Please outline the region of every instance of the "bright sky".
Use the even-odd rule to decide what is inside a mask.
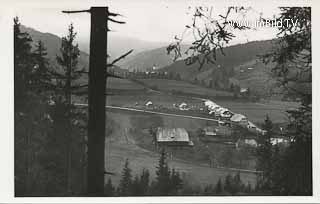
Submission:
[[[110,28],[115,31],[111,35],[125,36],[135,38],[142,40],[158,42],[172,42],[175,35],[180,35],[185,28],[185,25],[191,23],[191,13],[189,7],[193,8],[196,6],[213,6],[215,14],[224,14],[227,5],[222,1],[204,1],[178,0],[140,0],[136,1],[130,0],[106,0],[104,1],[95,1],[94,5],[108,5],[111,11],[124,15],[124,17],[119,17],[116,19],[126,21],[126,25],[117,25],[110,23]],[[73,9],[78,10],[87,9],[94,4],[92,2],[72,0],[67,3],[62,0],[49,1],[51,3],[46,3],[34,0],[27,3],[17,3],[13,10],[14,14],[19,16],[22,24],[36,29],[42,32],[49,32],[61,36],[66,34],[68,24],[73,22],[75,27],[78,32],[78,38],[82,41],[89,39],[90,21],[90,14],[86,13],[82,13],[69,15],[61,13],[61,10],[68,10]],[[236,38],[232,44],[239,43],[243,43],[248,41],[268,39],[274,38],[277,31],[275,28],[265,28],[254,31],[250,31],[238,33]],[[253,9],[248,16],[254,18],[263,12],[264,16],[271,17],[278,14],[279,10],[276,5],[266,1],[260,1],[260,3],[253,5]],[[191,36],[187,36],[186,40],[191,42]]]

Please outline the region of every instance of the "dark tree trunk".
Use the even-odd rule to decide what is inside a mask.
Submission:
[[[105,107],[106,75],[105,71],[106,67],[107,45],[107,23],[108,7],[91,7],[91,25],[90,48],[89,77],[89,95],[88,102],[89,106],[88,137],[88,158],[87,181],[87,188],[88,196],[102,196],[104,192],[104,170],[105,126],[105,122],[106,118],[105,113]]]

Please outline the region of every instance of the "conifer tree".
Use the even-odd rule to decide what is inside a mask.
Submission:
[[[38,92],[41,91],[47,91],[51,89],[51,77],[52,77],[49,70],[49,60],[47,59],[47,55],[46,48],[44,44],[40,39],[36,44],[34,54],[33,52],[35,64],[34,69],[35,69],[33,79],[34,77],[35,85],[37,86]]]
[[[79,87],[79,85],[74,82],[80,78],[82,69],[78,68],[78,60],[80,53],[78,46],[75,42],[76,33],[72,24],[68,27],[68,35],[62,38],[60,52],[56,57],[57,62],[59,66],[55,69],[49,71],[53,79],[51,84],[54,93],[53,96],[54,105],[52,107],[53,133],[52,137],[55,137],[56,143],[51,143],[58,145],[55,147],[51,147],[60,149],[60,155],[62,151],[64,163],[64,174],[66,175],[60,177],[64,182],[65,191],[69,195],[75,194],[74,188],[78,188],[79,185],[78,179],[71,179],[73,178],[84,178],[78,175],[84,173],[83,169],[84,157],[84,128],[82,121],[86,121],[84,114],[80,111],[76,110],[72,102],[72,96]],[[74,182],[78,182],[78,185],[73,185]],[[77,159],[73,159],[76,155]],[[56,160],[59,164],[61,162]]]
[[[215,187],[215,190],[214,190],[217,195],[218,193],[218,195],[222,193],[223,191],[223,185],[221,179],[220,177]]]
[[[143,195],[147,195],[148,191],[150,186],[149,185],[150,174],[148,170],[147,169],[143,169],[142,173],[140,177],[140,187],[142,194]]]
[[[168,195],[170,192],[170,170],[167,164],[166,158],[166,154],[164,149],[162,149],[161,155],[159,161],[159,163],[157,167],[156,176],[156,192],[160,195]]]
[[[312,195],[312,88],[312,72],[311,39],[311,7],[282,7],[280,14],[277,20],[291,19],[298,24],[295,27],[291,24],[280,27],[278,34],[280,41],[277,43],[281,46],[275,51],[266,55],[267,62],[270,60],[276,64],[273,70],[274,74],[279,78],[281,83],[285,89],[286,95],[290,98],[296,100],[300,103],[300,107],[296,110],[288,111],[289,115],[290,123],[287,129],[287,134],[292,140],[290,146],[285,150],[281,156],[278,168],[277,167],[278,178],[274,180],[273,191],[279,195]]]
[[[35,191],[39,194],[44,192],[44,177],[45,171],[39,162],[40,158],[44,151],[43,144],[46,139],[50,123],[46,108],[46,97],[43,95],[35,92],[37,85],[36,81],[40,78],[36,74],[37,62],[36,55],[32,51],[31,47],[32,40],[28,33],[22,32],[20,29],[20,23],[18,17],[14,17],[14,22],[14,104],[15,124],[14,122],[15,134],[15,194],[18,196],[26,195],[27,196],[34,195]],[[44,60],[45,54],[40,57]],[[46,64],[42,67],[46,70]]]
[[[272,131],[273,125],[268,115],[267,114],[263,127],[267,132],[263,135],[259,137],[261,138],[259,141],[260,144],[257,150],[257,157],[258,155],[257,162],[257,170],[262,171],[263,171],[263,173],[260,182],[262,182],[260,187],[266,191],[270,191],[272,179],[271,178],[273,163],[272,164],[273,153],[271,141]]]
[[[28,95],[32,87],[32,71],[34,63],[33,62],[33,56],[31,50],[32,46],[31,45],[32,40],[28,33],[21,32],[19,18],[15,16],[14,21],[14,83],[15,81],[14,87],[15,107],[15,111],[19,111],[25,108],[27,100]]]
[[[31,73],[33,62],[31,51],[31,44],[32,40],[30,36],[26,33],[21,32],[20,27],[20,23],[18,17],[14,17],[14,22],[14,90],[14,94],[15,130],[15,166],[15,195],[27,195],[30,187],[30,159],[29,155],[30,151],[30,138],[31,134],[29,134],[30,128],[32,122],[30,116],[30,109],[27,108],[31,105],[32,97],[30,92],[31,88]]]
[[[183,182],[181,178],[180,179],[180,175],[179,172],[174,169],[173,168],[171,172],[171,176],[170,181],[171,179],[170,189],[172,189],[171,192],[173,195],[176,195],[181,188],[182,188]]]
[[[234,176],[233,181],[233,192],[235,193],[243,191],[244,189],[242,185],[241,178],[240,179],[240,174],[239,172]]]
[[[129,161],[127,158],[124,167],[122,171],[122,176],[120,182],[118,191],[121,196],[130,196],[131,194],[132,176],[131,171],[132,171],[129,167]]]
[[[140,179],[138,175],[137,174],[134,178],[130,187],[131,195],[135,196],[139,196],[143,195],[143,193],[141,187],[142,187]]]

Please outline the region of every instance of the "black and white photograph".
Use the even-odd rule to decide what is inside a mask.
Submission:
[[[318,21],[319,3],[314,1],[240,1],[229,3],[222,1],[147,0],[55,1],[31,1],[5,1],[0,18],[9,30],[3,30],[4,36],[9,36],[2,45],[1,57],[6,59],[3,86],[10,105],[1,105],[5,111],[1,119],[5,127],[2,154],[8,164],[4,163],[10,174],[3,176],[11,185],[1,184],[11,195],[5,197],[13,202],[50,202],[51,197],[56,202],[86,202],[98,196],[97,202],[164,202],[192,202],[218,202],[244,202],[284,202],[320,201],[319,186],[319,121],[313,109],[320,104],[317,89],[318,74],[313,69],[319,50],[313,40],[319,36]],[[10,147],[10,152],[3,151]]]

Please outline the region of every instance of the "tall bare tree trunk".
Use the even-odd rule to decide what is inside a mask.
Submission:
[[[105,126],[105,122],[106,118],[105,107],[106,98],[105,100],[106,82],[106,67],[107,45],[107,23],[108,7],[91,7],[91,25],[89,69],[89,95],[88,102],[89,110],[88,133],[88,158],[87,181],[87,190],[89,196],[102,196],[104,192],[104,170]]]

